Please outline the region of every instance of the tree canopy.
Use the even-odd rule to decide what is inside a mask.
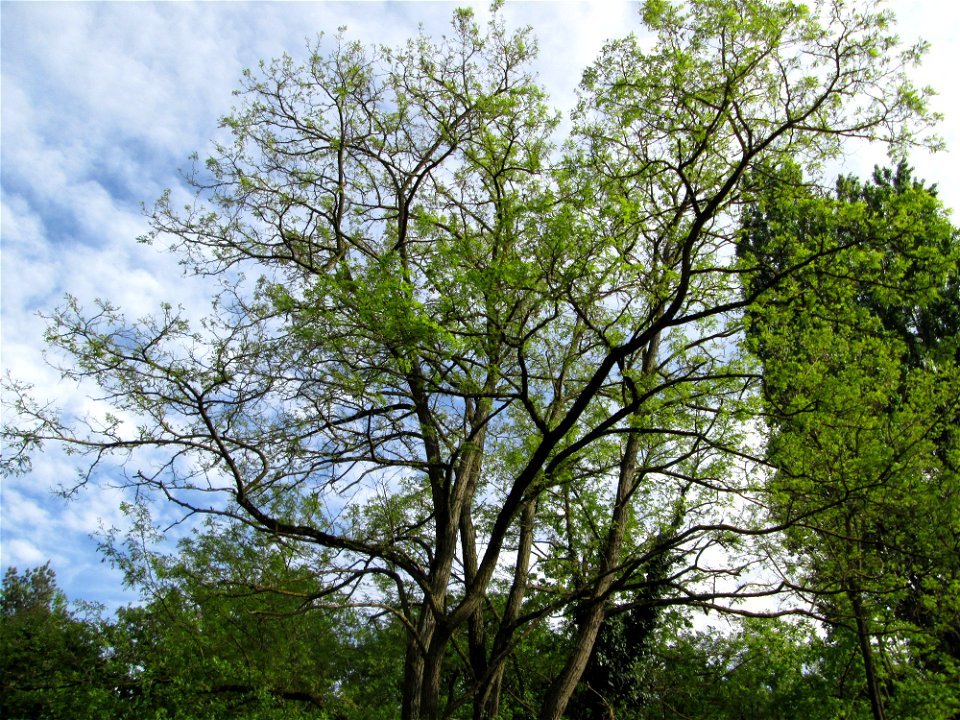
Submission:
[[[64,375],[97,384],[108,412],[85,418],[63,416],[15,383],[9,389],[20,418],[5,428],[7,472],[29,471],[30,454],[55,441],[89,457],[81,483],[117,471],[109,458],[120,457],[126,484],[168,500],[190,515],[209,515],[236,546],[231,583],[246,572],[247,550],[275,542],[291,564],[270,590],[300,598],[296,609],[365,613],[403,638],[394,658],[401,718],[562,716],[572,701],[587,714],[610,704],[633,665],[608,669],[642,648],[661,608],[676,605],[735,610],[738,602],[783,591],[785,582],[756,572],[766,540],[799,523],[796,514],[756,511],[768,496],[759,467],[784,464],[755,440],[766,416],[760,376],[775,369],[744,342],[746,310],[791,289],[822,258],[845,258],[886,240],[859,233],[825,244],[783,234],[784,247],[744,252],[742,225],[761,197],[784,183],[790,162],[817,171],[850,137],[886,142],[896,153],[927,139],[926,94],[905,75],[923,49],[898,47],[889,15],[872,5],[718,0],[681,4],[650,0],[641,6],[652,49],[634,35],[609,42],[585,73],[567,138],[529,68],[537,48],[531,30],[509,32],[496,12],[484,29],[466,9],[455,12],[449,38],[418,37],[400,48],[365,48],[341,36],[313,47],[305,63],[284,56],[244,75],[236,111],[221,121],[232,136],[189,176],[197,197],[182,208],[168,192],[152,210],[149,241],[169,244],[190,271],[209,277],[217,290],[212,314],[198,326],[173,304],[134,322],[106,300],[88,309],[71,299],[48,318],[47,340],[63,354]],[[266,682],[271,692],[338,693],[337,686],[286,689]],[[816,195],[813,179],[794,176],[790,186]],[[873,300],[894,313],[900,307],[881,293]]]
[[[905,672],[896,660],[905,638],[921,664],[936,671],[924,677],[921,695],[939,700],[931,687],[936,678],[954,687],[958,680],[960,610],[954,590],[960,568],[960,485],[958,479],[960,399],[960,329],[957,292],[960,279],[960,235],[948,221],[934,191],[912,178],[910,168],[903,162],[892,170],[876,171],[871,183],[841,177],[834,199],[815,198],[791,184],[763,198],[748,221],[744,251],[770,269],[808,257],[810,262],[751,308],[748,335],[763,364],[764,397],[769,428],[768,457],[779,473],[770,485],[772,513],[789,526],[787,545],[799,555],[786,572],[837,629],[844,628],[857,637],[868,677],[874,717],[883,719],[886,696],[917,716],[925,716],[922,699],[903,700],[904,688],[894,691],[896,675]]]

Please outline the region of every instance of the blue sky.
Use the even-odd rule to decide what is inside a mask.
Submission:
[[[85,301],[104,296],[125,309],[129,317],[146,316],[166,300],[204,313],[209,295],[202,283],[183,279],[174,257],[135,241],[147,229],[139,205],[152,203],[165,188],[180,186],[178,171],[195,151],[203,155],[218,132],[217,119],[229,111],[242,69],[287,52],[297,56],[319,31],[331,35],[346,24],[349,38],[395,45],[415,34],[420,23],[433,35],[446,32],[454,3],[54,3],[4,2],[0,5],[2,201],[0,212],[0,363],[15,376],[76,411],[88,406],[87,391],[59,381],[58,373],[44,363],[40,311],[54,309],[67,291]],[[118,574],[102,563],[91,535],[100,527],[123,526],[121,491],[108,487],[87,488],[66,504],[52,490],[75,476],[72,461],[52,450],[37,458],[31,475],[3,480],[0,514],[0,565],[24,568],[50,560],[70,598],[100,599],[112,606],[134,596],[120,590]],[[558,108],[569,109],[581,71],[598,52],[603,40],[637,28],[636,6],[625,3],[527,3],[508,3],[504,14],[511,25],[533,24],[541,46],[540,76]],[[925,38],[934,46],[916,80],[941,91],[936,107],[948,116],[941,130],[953,152],[912,158],[920,176],[938,183],[947,206],[960,209],[960,85],[955,78],[960,62],[960,12],[942,0],[896,1],[888,4],[900,14],[903,39]],[[858,146],[844,169],[864,174],[884,155]],[[475,7],[484,16],[487,2]]]

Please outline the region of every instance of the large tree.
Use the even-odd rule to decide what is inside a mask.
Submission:
[[[397,49],[368,49],[338,38],[330,51],[319,45],[303,65],[285,57],[245,76],[238,110],[222,122],[234,136],[191,176],[197,199],[183,209],[167,194],[152,211],[153,241],[170,242],[190,269],[222,280],[211,319],[195,328],[171,305],[154,317],[130,323],[109,302],[87,311],[72,301],[50,317],[48,341],[66,353],[65,374],[97,382],[111,411],[99,418],[63,417],[12,387],[22,419],[3,432],[14,450],[5,467],[25,470],[30,450],[54,440],[91,454],[90,479],[113,452],[125,459],[130,485],[153,489],[188,512],[222,515],[299,546],[322,602],[386,607],[406,630],[402,715],[409,720],[461,714],[492,718],[499,713],[507,662],[543,623],[562,623],[563,653],[526,712],[551,720],[563,714],[607,617],[659,602],[717,603],[756,592],[714,548],[759,532],[736,502],[752,480],[734,471],[746,453],[754,374],[739,358],[740,311],[793,267],[753,283],[760,269],[736,264],[737,215],[757,170],[791,157],[815,167],[851,136],[907,145],[928,119],[924,97],[903,75],[920,50],[898,48],[888,15],[869,5],[711,0],[682,6],[653,0],[641,8],[654,48],[633,36],[609,43],[585,74],[569,138],[559,149],[552,143],[558,122],[528,70],[536,46],[530,32],[507,33],[496,13],[484,31],[466,10],[455,13],[452,36],[436,43],[422,36]]]

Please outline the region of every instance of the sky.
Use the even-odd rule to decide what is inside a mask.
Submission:
[[[151,205],[164,189],[182,185],[178,170],[188,166],[191,152],[204,156],[213,138],[222,137],[217,120],[229,112],[242,70],[285,53],[302,57],[308,41],[346,25],[348,38],[395,46],[415,34],[419,25],[434,36],[447,32],[454,4],[442,2],[59,3],[3,1],[0,10],[0,367],[18,380],[34,384],[38,394],[78,411],[89,403],[86,393],[66,382],[45,362],[41,313],[53,311],[68,292],[84,302],[107,297],[133,318],[152,314],[165,301],[204,312],[212,292],[202,282],[183,278],[175,256],[135,241],[148,230],[140,204]],[[24,569],[49,561],[69,598],[104,601],[110,609],[137,597],[121,587],[121,575],[98,555],[96,534],[101,528],[124,527],[123,492],[106,484],[86,488],[66,502],[54,490],[75,477],[74,461],[53,449],[37,457],[30,475],[2,479],[0,489],[0,566]],[[558,109],[569,110],[581,72],[596,55],[605,40],[639,28],[636,5],[628,3],[508,2],[504,11],[509,26],[533,25],[540,44],[539,76]],[[960,5],[939,0],[895,0],[887,5],[898,14],[900,36],[907,42],[921,37],[932,44],[925,63],[914,78],[939,90],[933,107],[947,116],[939,132],[947,140],[947,153],[912,155],[918,176],[938,184],[942,200],[960,216],[960,84],[955,80],[960,60]],[[884,158],[882,151],[856,147],[841,169],[863,175]],[[487,2],[474,5],[483,18]]]

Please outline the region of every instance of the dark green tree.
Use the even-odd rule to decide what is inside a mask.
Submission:
[[[66,597],[57,586],[53,572],[48,564],[20,573],[13,567],[6,569],[0,594],[0,715],[9,720],[44,718],[65,720],[108,717],[116,707],[106,656],[107,649],[101,636],[102,624],[97,617],[82,619],[70,610]]]
[[[388,717],[390,707],[377,706],[375,689],[390,681],[385,669],[363,675],[364,655],[370,652],[361,638],[389,634],[382,629],[369,634],[363,617],[346,609],[333,613],[323,594],[318,594],[311,567],[320,559],[303,557],[295,547],[236,523],[209,523],[181,541],[174,555],[158,553],[142,542],[157,532],[142,514],[137,520],[138,531],[121,543],[115,536],[105,547],[109,557],[124,570],[128,584],[141,590],[142,604],[120,610],[111,631],[113,663],[125,670],[126,680],[121,688],[133,717],[250,718],[264,719],[338,718]],[[399,685],[398,677],[395,685],[379,694],[389,693],[391,706]],[[389,652],[394,655],[403,643],[395,641]]]
[[[863,686],[856,643],[844,645],[822,636],[814,624],[797,619],[745,618],[694,631],[688,619],[670,614],[664,621],[664,631],[654,638],[638,668],[639,699],[625,713],[615,716],[633,720],[680,720],[684,718],[699,718],[705,720],[738,720],[748,718],[764,718],[768,720],[789,720],[800,717],[816,720],[865,720],[870,717],[869,704],[863,696]]]

